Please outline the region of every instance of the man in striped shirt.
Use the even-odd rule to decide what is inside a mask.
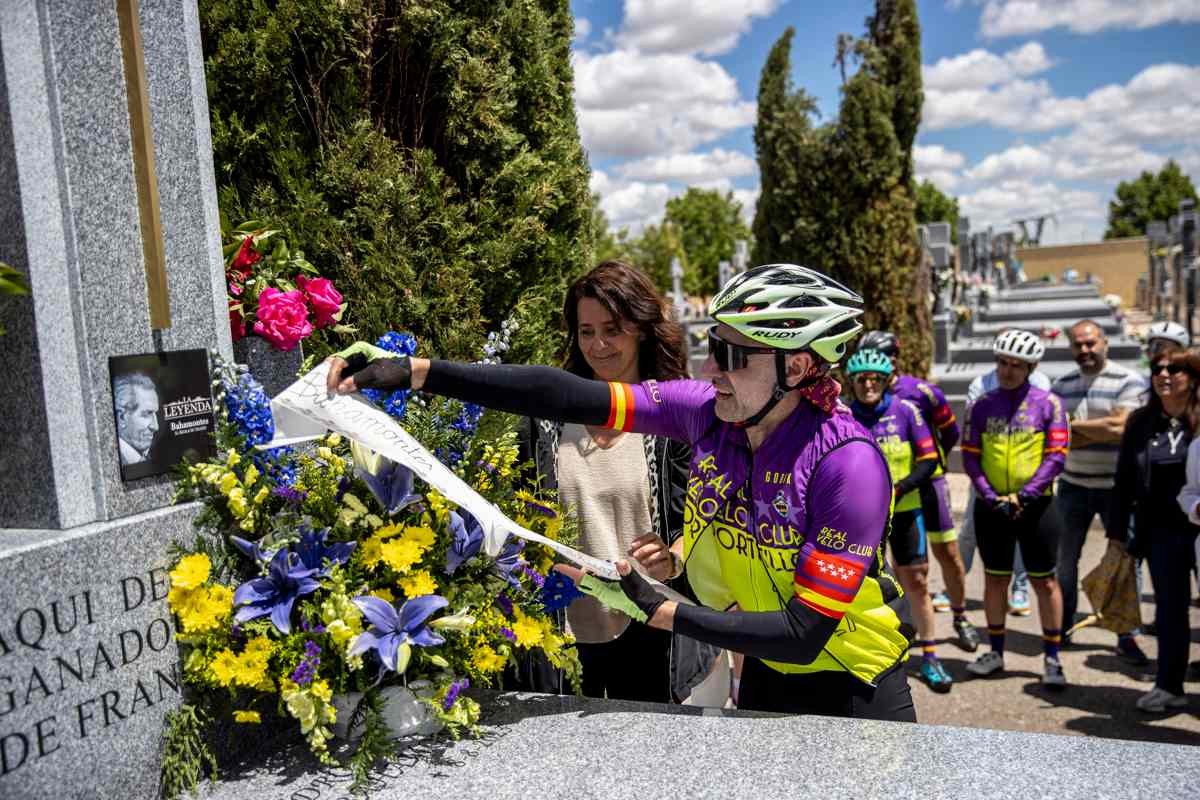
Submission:
[[[1063,523],[1058,555],[1058,570],[1063,596],[1063,633],[1074,624],[1078,598],[1078,561],[1092,520],[1098,513],[1105,522],[1113,487],[1120,441],[1128,414],[1143,404],[1148,387],[1144,377],[1107,359],[1108,342],[1102,328],[1094,321],[1085,319],[1074,324],[1068,331],[1072,353],[1078,367],[1054,381],[1051,390],[1061,398],[1071,423],[1071,448],[1058,483],[1056,502]],[[1130,632],[1118,635],[1118,653],[1131,663],[1142,665],[1149,663]]]

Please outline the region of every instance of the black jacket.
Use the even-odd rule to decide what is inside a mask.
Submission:
[[[1130,414],[1121,440],[1114,487],[1111,497],[1106,534],[1108,538],[1123,542],[1127,539],[1131,517],[1133,522],[1134,540],[1129,552],[1138,557],[1145,557],[1149,550],[1149,543],[1155,537],[1183,533],[1192,533],[1195,529],[1179,506],[1176,498],[1186,482],[1186,461],[1188,448],[1192,438],[1185,420],[1170,417],[1146,405]]]

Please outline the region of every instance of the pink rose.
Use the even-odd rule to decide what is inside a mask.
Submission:
[[[311,334],[314,329],[308,320],[308,310],[303,293],[297,290],[282,292],[274,288],[267,288],[259,296],[259,302],[256,314],[257,320],[253,327],[255,333],[271,342],[277,349],[287,351],[294,349],[298,342]]]
[[[330,280],[320,277],[309,279],[302,275],[298,275],[295,282],[305,294],[313,309],[317,328],[322,328],[334,325],[337,321],[336,316],[341,310],[343,297],[334,287]]]

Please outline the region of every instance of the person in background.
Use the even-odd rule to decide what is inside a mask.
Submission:
[[[1151,364],[1151,392],[1147,404],[1129,416],[1121,441],[1116,470],[1116,485],[1108,517],[1109,548],[1124,546],[1132,515],[1135,535],[1128,547],[1132,555],[1148,559],[1155,592],[1155,616],[1159,648],[1155,687],[1136,702],[1138,708],[1152,714],[1185,707],[1184,682],[1190,638],[1188,610],[1193,549],[1200,517],[1196,515],[1200,473],[1195,482],[1188,481],[1189,453],[1197,415],[1196,387],[1200,381],[1200,354],[1171,345],[1158,349]]]
[[[993,346],[1000,386],[979,399],[972,407],[962,445],[963,467],[975,486],[978,498],[974,510],[976,536],[985,568],[985,604],[991,649],[966,668],[975,675],[986,676],[1002,671],[1005,642],[1005,594],[1012,572],[1014,549],[1019,545],[1038,600],[1038,609],[1043,631],[1044,669],[1042,684],[1057,689],[1067,686],[1060,659],[1062,600],[1055,574],[1058,533],[1057,515],[1052,504],[1052,484],[1061,471],[1069,448],[1069,428],[1061,401],[1055,394],[1031,387],[1028,378],[1044,354],[1044,347],[1035,334],[1015,329],[998,336]]]
[[[951,691],[953,681],[936,655],[935,634],[935,616],[928,590],[928,559],[919,490],[932,478],[939,457],[932,435],[915,403],[894,396],[889,390],[893,369],[892,361],[880,351],[860,348],[848,361],[847,368],[854,396],[851,409],[856,420],[871,433],[886,458],[893,483],[895,500],[890,534],[885,542],[890,544],[892,562],[903,589],[910,599],[918,637],[913,643],[922,649],[921,677],[934,692],[943,693]]]
[[[682,566],[668,549],[682,530],[690,451],[686,444],[662,437],[528,418],[521,439],[523,461],[532,458],[542,487],[557,491],[563,505],[576,509],[580,524],[580,549],[590,555],[613,560],[629,555],[652,564],[650,574],[661,581],[676,577]],[[569,340],[565,369],[584,378],[635,383],[650,379],[662,381],[688,377],[683,331],[646,275],[625,262],[607,261],[576,281],[569,289],[562,309]],[[591,596],[575,601],[567,610],[567,622],[576,639],[583,670],[583,694],[590,697],[661,702],[680,700],[709,673],[720,650],[649,627],[603,605]],[[673,582],[672,587],[688,595],[690,590]]]
[[[1086,318],[1068,328],[1071,349],[1077,368],[1054,380],[1051,390],[1061,398],[1071,423],[1071,448],[1058,484],[1055,502],[1062,524],[1057,567],[1063,598],[1062,630],[1067,633],[1074,624],[1078,599],[1078,563],[1092,521],[1098,514],[1104,525],[1112,499],[1119,446],[1128,415],[1144,403],[1148,387],[1140,375],[1107,359],[1108,341],[1100,325]],[[1130,664],[1146,666],[1149,660],[1138,645],[1133,632],[1124,632],[1118,635],[1117,653]]]
[[[897,398],[909,401],[919,409],[927,429],[933,432],[938,458],[932,480],[920,486],[920,500],[923,522],[931,551],[939,563],[947,591],[934,598],[934,610],[953,610],[953,627],[959,644],[966,652],[975,652],[980,644],[980,635],[965,615],[965,567],[959,552],[958,537],[950,505],[949,492],[944,471],[947,456],[959,440],[959,431],[954,414],[941,389],[934,384],[911,375],[900,374],[896,368],[901,345],[895,334],[889,331],[870,331],[860,340],[859,349],[874,349],[888,356],[893,368],[889,391]]]
[[[1008,597],[1009,612],[1015,616],[1027,616],[1031,612],[1028,577],[1019,548],[1015,553],[1012,579]],[[976,498],[974,486],[969,485],[966,508],[959,536],[959,548],[965,572],[969,572],[973,563],[976,547],[976,539],[974,525],[974,509]],[[973,379],[967,390],[964,418],[969,418],[971,408],[978,399],[999,386],[996,368]],[[1051,381],[1041,370],[1035,368],[1029,377],[1029,382],[1033,387],[1045,391],[1050,391]]]

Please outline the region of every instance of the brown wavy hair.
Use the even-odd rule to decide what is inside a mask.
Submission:
[[[1188,401],[1184,417],[1188,422],[1191,432],[1195,433],[1200,422],[1200,349],[1193,348],[1185,349],[1172,343],[1163,347],[1151,361],[1151,383],[1145,408],[1150,413],[1156,416],[1164,412],[1161,399],[1153,388],[1153,365],[1164,361],[1172,365],[1180,365],[1192,380],[1192,391]]]
[[[569,288],[564,302],[563,313],[568,335],[568,353],[564,363],[564,369],[582,377],[594,378],[593,371],[587,363],[578,342],[578,304],[584,297],[596,300],[617,320],[634,326],[644,336],[638,347],[638,368],[641,379],[669,380],[688,377],[688,361],[682,326],[672,318],[670,307],[644,272],[622,261],[604,261],[578,280]]]

